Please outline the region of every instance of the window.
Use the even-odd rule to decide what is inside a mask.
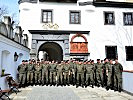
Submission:
[[[104,24],[107,25],[111,25],[115,24],[115,21],[114,12],[104,12],[104,16],[105,20],[104,18]]]
[[[117,46],[105,46],[106,52],[106,58],[111,59],[113,59],[118,58],[117,53]]]
[[[47,23],[52,23],[52,10],[42,10],[42,22]]]
[[[80,11],[70,11],[70,24],[80,24],[81,23],[80,21],[81,17],[80,19],[81,16]]]
[[[124,17],[123,20],[124,18],[124,25],[133,25],[133,13],[123,13]]]
[[[133,61],[133,46],[126,46],[126,60],[129,61]]]

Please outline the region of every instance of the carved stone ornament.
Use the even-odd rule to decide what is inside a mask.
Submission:
[[[41,26],[45,29],[51,29],[58,30],[59,26],[59,25],[55,23],[56,24],[50,23],[46,23]]]
[[[88,53],[88,44],[87,40],[85,36],[81,34],[77,34],[73,36],[70,43],[70,53]],[[74,38],[76,38],[77,37],[81,37],[86,41],[84,42],[73,42]]]

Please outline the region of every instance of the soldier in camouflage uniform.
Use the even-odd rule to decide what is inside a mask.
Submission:
[[[93,89],[93,86],[94,86],[94,69],[95,69],[94,60],[90,60],[88,63],[85,69],[86,69],[86,88],[88,85],[91,85]],[[88,82],[90,82],[88,83]],[[91,83],[89,84],[89,83]]]
[[[103,70],[103,78],[104,86],[107,86],[107,75],[106,68],[108,68],[109,64],[109,62],[107,58],[104,59]]]
[[[97,59],[97,63],[95,65],[96,70],[96,74],[97,86],[99,87],[101,84],[103,88],[103,64],[101,64],[100,59]]]
[[[69,75],[70,71],[69,64],[67,61],[64,65],[64,69],[63,67],[64,71],[63,74],[64,72],[64,85],[68,84],[66,85],[69,85],[70,81],[69,80]]]
[[[63,61],[62,62],[58,64],[56,69],[57,71],[57,87],[60,83],[62,86],[63,82],[63,70],[64,66]]]
[[[76,75],[77,75],[76,71],[77,67],[77,62],[79,61],[73,61],[73,70],[72,68],[73,76],[73,85],[77,84],[76,83]]]
[[[21,86],[25,87],[26,74],[27,67],[24,60],[23,59],[22,64],[19,65],[17,70],[18,70],[19,74],[19,78],[20,88]]]
[[[77,80],[76,87],[78,87],[80,83],[79,79],[80,80],[81,77],[81,86],[84,87],[84,74],[85,70],[84,65],[82,62],[79,62],[77,66]]]
[[[51,84],[55,85],[56,83],[56,69],[57,65],[56,62],[55,64],[53,60],[52,62],[49,66],[50,76],[50,85],[53,85]]]
[[[118,90],[120,93],[122,90],[122,77],[123,67],[118,61],[118,59],[115,59],[114,72],[114,90]]]
[[[48,72],[49,66],[48,61],[43,61],[41,65],[42,69],[42,85],[46,85],[44,84],[48,85]]]
[[[70,74],[69,76],[70,80],[71,85],[73,82],[73,68],[74,65],[73,62],[72,58],[69,62]]]
[[[107,65],[109,66],[106,66],[106,70],[107,80],[107,89],[106,87],[107,91],[110,87],[111,89],[113,84],[112,83],[112,77],[113,65],[113,61],[112,60],[108,61],[111,62]]]
[[[35,75],[35,84],[38,85],[36,84],[41,84],[41,71],[42,69],[40,65],[40,61],[38,60],[36,65],[35,66],[35,73],[34,71]]]
[[[28,65],[27,63],[27,84],[29,84],[33,85],[33,79],[34,69],[34,65],[32,61],[31,60],[30,58],[29,63]]]

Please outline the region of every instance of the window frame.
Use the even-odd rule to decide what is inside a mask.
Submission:
[[[117,46],[113,46],[107,45],[105,47],[105,52],[106,58],[111,59],[116,59],[117,58],[118,60],[118,53]],[[107,55],[108,55],[107,52],[107,48],[110,47],[114,47],[115,49],[115,58],[108,58]]]
[[[133,12],[123,12],[123,25],[126,26],[133,26]],[[124,16],[125,18],[124,14],[127,14],[130,13],[132,14],[132,24],[125,24],[125,23]]]
[[[53,9],[42,9],[41,12],[41,23],[53,23]],[[42,19],[44,19],[43,13],[46,11],[47,12],[51,12],[51,22],[48,22],[48,18],[47,16],[47,21],[46,22]]]
[[[113,11],[104,11],[103,16],[104,14],[104,25],[115,25],[115,12]],[[114,14],[113,15],[113,24],[108,23],[107,24],[105,20],[106,18],[105,14],[107,13],[109,14],[110,13]]]
[[[133,57],[132,59],[129,59],[127,53],[127,49],[128,47],[132,47],[133,49],[133,46],[125,46],[125,50],[126,56],[126,61],[133,61]],[[133,54],[132,53],[132,55],[133,55]]]
[[[69,24],[81,24],[81,10],[69,10]],[[71,13],[79,13],[79,19],[78,17],[79,23],[74,23],[76,22],[72,23],[71,20]]]

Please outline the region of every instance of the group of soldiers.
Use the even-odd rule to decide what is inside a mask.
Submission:
[[[18,66],[19,78],[20,87],[24,87],[30,85],[51,85],[49,86],[55,85],[59,86],[59,85],[63,86],[68,85],[76,85],[76,87],[80,86],[84,87],[91,86],[93,89],[94,85],[100,87],[105,87],[107,90],[112,89],[115,91],[117,91],[121,92],[122,90],[122,75],[123,69],[122,65],[118,62],[118,58],[114,60],[115,63],[114,64],[112,59],[108,60],[106,57],[103,62],[99,59],[97,59],[97,63],[94,63],[94,60],[77,61],[75,60],[70,59],[70,60],[58,62],[52,61],[44,61],[43,59],[35,61],[34,59],[27,61],[28,60],[23,60],[21,65]]]

